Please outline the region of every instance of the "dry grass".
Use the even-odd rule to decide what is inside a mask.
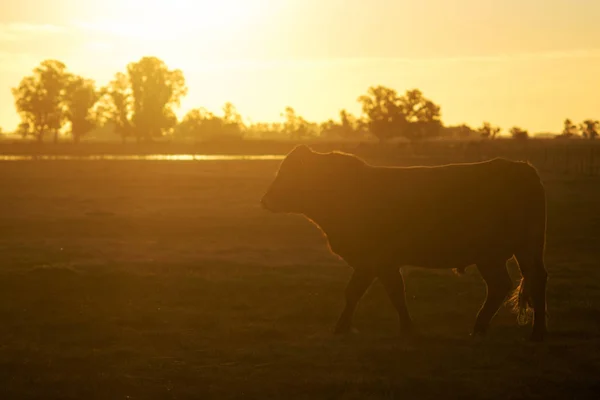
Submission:
[[[410,346],[397,341],[397,319],[379,283],[362,300],[355,319],[361,334],[341,339],[330,334],[343,304],[343,290],[351,270],[327,252],[323,239],[315,228],[300,217],[271,215],[259,209],[258,201],[272,177],[278,162],[150,162],[55,161],[51,162],[0,162],[0,399],[209,399],[245,398],[440,399],[594,398],[600,387],[600,267],[600,179],[544,175],[549,195],[549,230],[548,247],[550,332],[547,344],[536,345],[526,342],[530,327],[519,327],[513,314],[502,308],[487,339],[474,342],[468,335],[486,290],[476,270],[469,269],[466,276],[412,269],[406,271],[409,307],[421,334]]]

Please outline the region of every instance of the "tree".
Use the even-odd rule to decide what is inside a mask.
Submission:
[[[599,121],[590,119],[586,119],[580,127],[581,132],[583,137],[586,138],[593,140],[594,139],[598,136],[598,131]]]
[[[131,120],[133,112],[133,102],[132,93],[128,77],[125,74],[118,72],[112,81],[105,87],[101,89],[100,93],[101,97],[98,103],[98,110],[99,118],[105,123],[113,124],[115,133],[121,137],[123,142],[126,142],[127,137],[134,135],[133,126]]]
[[[358,101],[362,107],[362,111],[367,121],[368,130],[382,143],[392,138],[399,136],[407,123],[406,116],[403,111],[397,92],[393,89],[385,87],[381,86],[370,87],[365,95],[359,96]]]
[[[214,114],[203,108],[196,108],[189,111],[183,118],[179,124],[175,132],[177,136],[188,139],[201,140],[209,138],[211,134],[214,134],[215,128],[219,129],[221,125],[221,121],[218,121]]]
[[[187,89],[182,71],[177,69],[171,71],[163,61],[155,57],[144,57],[137,62],[131,63],[127,66],[127,70],[132,93],[133,105],[132,125],[138,141],[144,140],[149,142],[153,138],[161,136],[166,132],[176,126],[177,120],[173,108],[180,106],[180,99],[187,94]]]
[[[30,124],[29,122],[24,121],[19,124],[17,128],[15,133],[19,135],[24,139],[28,136],[33,135],[33,128]]]
[[[357,139],[365,136],[365,130],[361,124],[361,121],[344,109],[342,109],[339,114],[340,119],[340,123],[338,123],[332,119],[325,122],[320,125],[320,136],[325,138],[334,139]]]
[[[364,121],[350,113],[344,109],[342,109],[339,114],[341,123],[340,135],[342,139],[357,139],[364,138],[367,132],[366,125]]]
[[[561,135],[561,136],[566,138],[571,137],[575,135],[577,130],[577,126],[569,119],[568,118],[564,120],[563,125],[563,129]]]
[[[292,107],[289,106],[285,108],[285,111],[281,115],[285,120],[283,124],[283,131],[288,137],[292,139],[299,140],[308,137],[315,130],[319,128],[314,126],[316,125],[308,122],[302,117],[298,115]]]
[[[423,93],[417,89],[406,91],[405,95],[399,98],[399,102],[403,113],[408,123],[405,128],[403,136],[412,141],[439,136],[442,127],[441,120],[441,108],[430,100],[424,97]]]
[[[484,122],[482,126],[481,127],[477,129],[477,131],[480,135],[482,138],[487,139],[494,140],[499,133],[501,132],[501,128],[492,126],[489,122]]]
[[[228,102],[223,105],[223,122],[222,133],[226,136],[231,138],[236,137],[241,137],[244,129],[242,118],[235,106],[232,103]]]
[[[529,133],[525,130],[518,127],[513,127],[509,131],[513,139],[518,140],[525,140],[529,138]]]
[[[58,135],[65,119],[63,103],[69,76],[63,63],[56,60],[46,60],[33,70],[33,74],[22,79],[18,87],[12,89],[12,93],[15,99],[15,105],[23,123],[27,125],[28,129],[22,131],[28,134],[33,134],[38,142],[42,142],[46,133],[54,134],[54,142],[58,142]]]
[[[369,87],[367,94],[359,97],[358,100],[362,106],[363,114],[367,121],[369,131],[382,142],[392,138],[402,136],[412,141],[438,136],[442,128],[440,107],[425,97],[421,91],[416,89],[406,91],[405,96],[398,96],[397,92],[393,89],[382,86]]]
[[[223,108],[224,116],[220,117],[203,108],[198,108],[190,110],[184,117],[177,127],[175,133],[178,137],[197,140],[217,139],[234,139],[242,137],[242,118],[231,103],[226,103]]]
[[[468,139],[478,134],[478,132],[474,130],[465,123],[458,125],[445,127],[444,130],[445,131],[444,135],[451,138],[464,139]]]
[[[71,123],[71,135],[76,143],[80,142],[81,137],[90,132],[96,126],[96,122],[92,113],[92,109],[100,96],[96,89],[94,80],[86,79],[80,76],[72,75],[67,85],[65,97],[66,115],[66,119]]]

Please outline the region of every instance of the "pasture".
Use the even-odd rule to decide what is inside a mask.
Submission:
[[[398,340],[398,318],[378,281],[360,302],[354,321],[359,334],[338,338],[331,333],[344,303],[343,291],[352,270],[329,253],[319,230],[301,217],[274,215],[260,209],[259,201],[274,175],[279,161],[0,161],[0,399],[314,399],[595,399],[600,388],[600,177],[542,172],[548,195],[548,237],[547,246],[549,333],[545,344],[528,343],[529,326],[517,326],[516,316],[503,307],[493,321],[488,337],[476,341],[468,335],[485,295],[485,286],[474,267],[463,276],[408,267],[405,271],[409,307],[419,335],[411,344]],[[519,272],[510,264],[515,283]]]

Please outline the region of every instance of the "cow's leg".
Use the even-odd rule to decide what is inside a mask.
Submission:
[[[406,302],[405,287],[402,275],[398,269],[394,268],[386,268],[378,270],[378,276],[384,287],[393,305],[396,309],[399,316],[400,328],[402,335],[409,335],[412,331],[412,320],[409,313]]]
[[[506,261],[496,260],[498,261],[482,263],[477,265],[478,269],[486,284],[487,290],[487,297],[477,316],[473,331],[473,335],[485,335],[491,321],[508,295],[512,288],[512,281],[506,267]]]
[[[335,329],[335,334],[342,334],[347,333],[351,330],[352,324],[352,318],[357,305],[359,301],[370,286],[375,278],[375,274],[373,270],[369,268],[356,268],[345,290],[345,307],[337,322]]]

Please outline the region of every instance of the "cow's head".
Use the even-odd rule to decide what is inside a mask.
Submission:
[[[301,213],[304,211],[303,206],[303,202],[307,197],[310,186],[310,166],[313,158],[317,156],[307,145],[299,145],[292,150],[282,162],[276,176],[261,201],[261,205],[268,211],[279,213]]]

